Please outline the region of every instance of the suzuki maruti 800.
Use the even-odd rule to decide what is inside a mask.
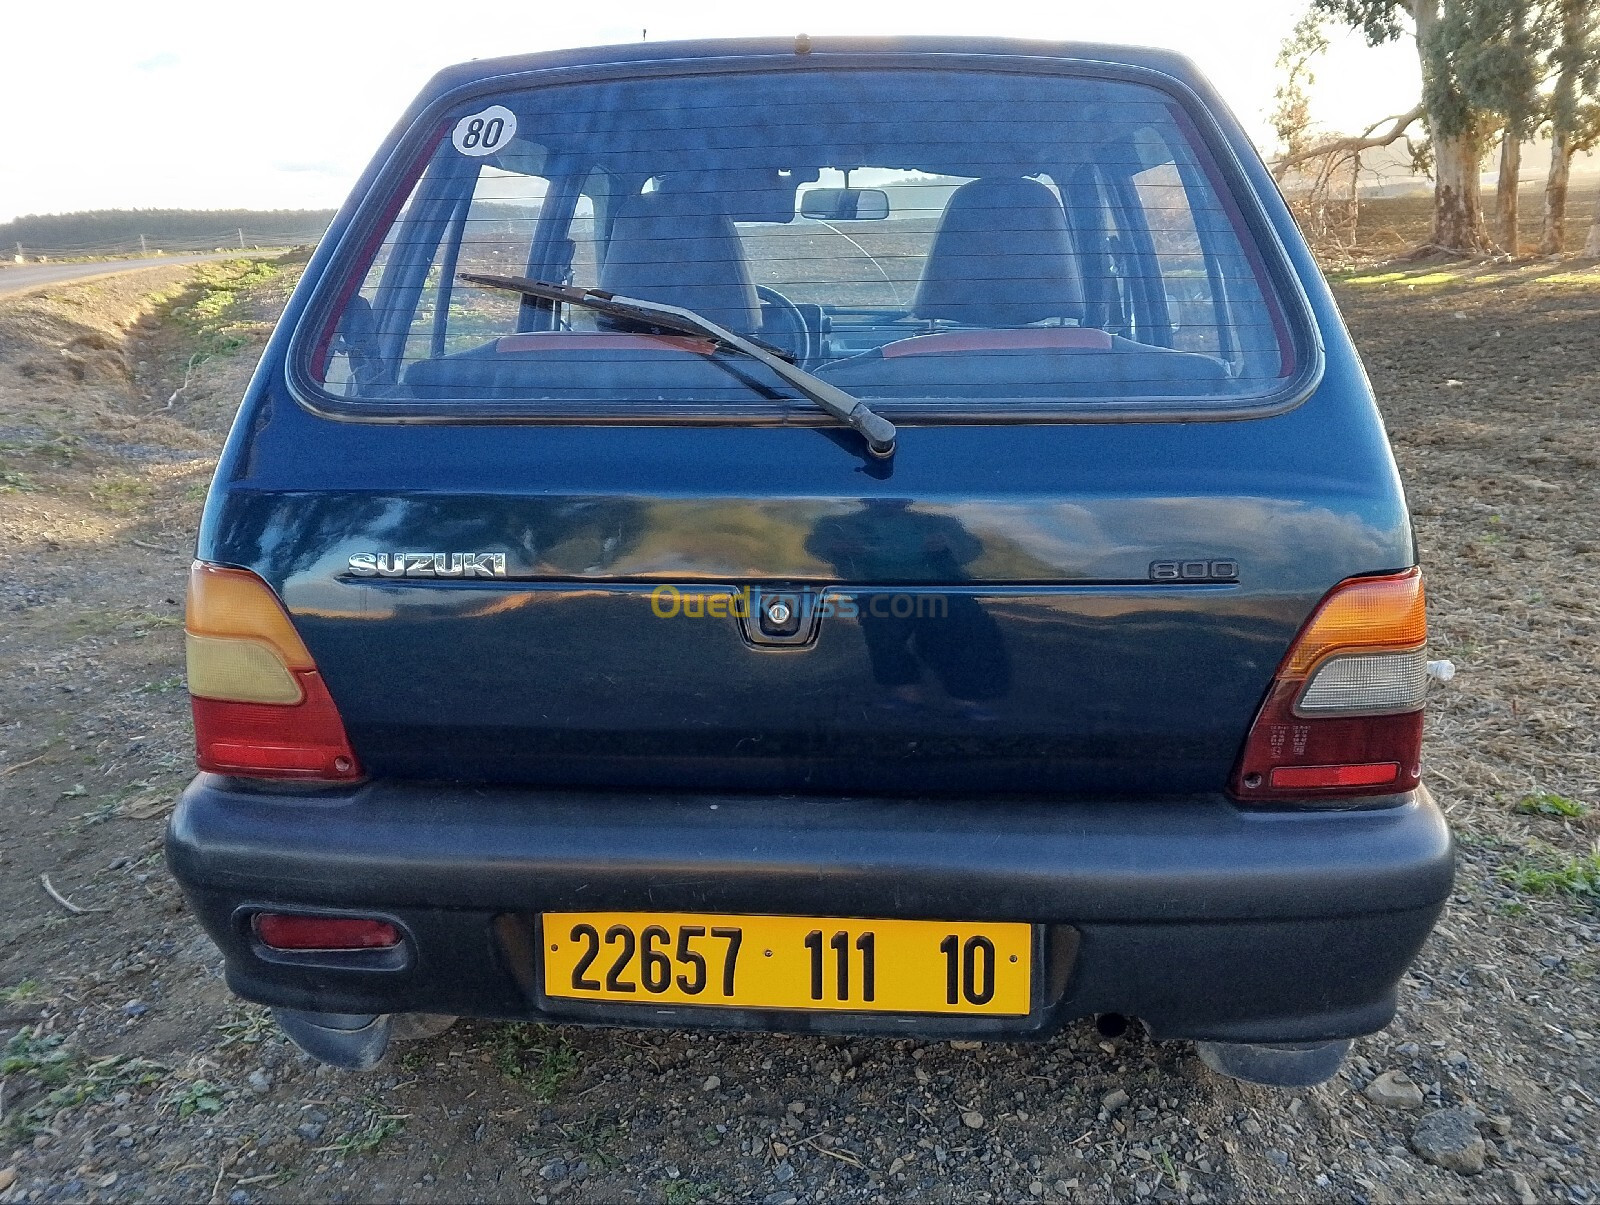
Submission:
[[[1419,775],[1426,668],[1423,588],[1407,509],[1375,401],[1325,284],[1261,162],[1216,95],[1180,56],[1110,46],[957,39],[799,39],[640,45],[479,61],[441,72],[384,144],[312,259],[245,396],[206,506],[188,597],[188,672],[201,770],[172,819],[167,856],[240,996],[270,1005],[290,1037],[327,1062],[369,1066],[417,1016],[1005,1039],[1042,1036],[1092,1013],[1138,1017],[1158,1039],[1194,1039],[1211,1067],[1242,1078],[1296,1085],[1332,1075],[1352,1037],[1379,1030],[1451,887],[1451,838]]]

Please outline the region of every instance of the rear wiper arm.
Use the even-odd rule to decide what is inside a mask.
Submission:
[[[733,350],[759,361],[815,405],[862,434],[873,457],[888,458],[895,452],[896,430],[893,424],[850,394],[798,367],[762,343],[736,334],[693,311],[673,305],[522,277],[461,272],[457,279],[470,284],[516,292],[530,297],[579,306],[609,316],[708,339],[721,347]]]

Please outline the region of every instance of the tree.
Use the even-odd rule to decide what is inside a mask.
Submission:
[[[1312,66],[1314,61],[1328,50],[1329,44],[1323,29],[1324,18],[1313,9],[1304,13],[1280,48],[1275,64],[1284,79],[1274,95],[1275,105],[1270,120],[1286,159],[1293,159],[1310,145],[1313,127],[1308,94],[1316,79]]]
[[[1271,168],[1274,177],[1281,180],[1288,171],[1314,159],[1341,153],[1356,154],[1362,151],[1384,147],[1402,139],[1407,137],[1410,127],[1426,114],[1421,104],[1403,114],[1382,118],[1357,135],[1341,135],[1314,141],[1309,140],[1298,149],[1287,152],[1272,161]],[[1423,158],[1422,150],[1412,145],[1412,158],[1417,161]]]
[[[1282,152],[1271,168],[1280,185],[1292,171],[1297,179],[1284,189],[1285,197],[1306,236],[1319,246],[1335,239],[1335,226],[1343,226],[1353,239],[1357,210],[1356,191],[1359,151],[1325,148],[1326,139],[1318,138],[1310,107],[1310,92],[1315,83],[1314,63],[1329,49],[1323,15],[1307,10],[1282,44],[1274,65],[1283,81],[1277,89],[1270,121]],[[1345,197],[1334,196],[1334,184],[1339,176],[1349,179]]]
[[[1516,63],[1517,50],[1506,45],[1505,31],[1518,6],[1513,0],[1313,0],[1313,8],[1361,30],[1372,46],[1399,39],[1410,18],[1423,78],[1422,104],[1433,147],[1435,194],[1432,244],[1458,253],[1483,251],[1491,248],[1483,216],[1479,173],[1486,145],[1495,125],[1493,118],[1506,94],[1515,90],[1502,76]],[[1485,80],[1495,80],[1494,87],[1485,89]]]
[[[1355,135],[1330,135],[1319,132],[1310,113],[1310,92],[1316,81],[1313,63],[1330,49],[1326,33],[1327,16],[1313,5],[1303,14],[1281,46],[1275,65],[1281,78],[1270,120],[1282,152],[1271,161],[1271,171],[1283,187],[1298,222],[1317,245],[1336,240],[1341,232],[1353,242],[1359,213],[1358,185],[1363,151],[1384,147],[1405,138],[1415,161],[1418,149],[1410,143],[1409,130],[1424,114],[1420,104],[1405,114],[1381,118]]]
[[[1550,22],[1544,18],[1550,0],[1474,0],[1470,3],[1446,3],[1439,36],[1453,48],[1452,57],[1461,92],[1473,107],[1499,118],[1501,153],[1496,195],[1500,246],[1513,255],[1518,251],[1520,169],[1522,144],[1532,136],[1541,116],[1540,86],[1546,73],[1545,60],[1549,50]]]
[[[1600,143],[1600,0],[1553,0],[1558,14],[1559,30],[1550,58],[1556,80],[1550,101],[1551,161],[1546,184],[1544,222],[1539,252],[1557,255],[1565,246],[1567,198],[1572,155]]]

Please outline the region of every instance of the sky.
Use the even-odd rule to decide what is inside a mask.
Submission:
[[[177,0],[14,2],[7,11],[0,74],[0,223],[22,214],[109,208],[324,208],[338,205],[388,129],[433,72],[456,61],[557,48],[695,37],[770,35],[980,34],[1153,45],[1180,51],[1197,60],[1259,143],[1267,143],[1278,47],[1303,9],[1302,0],[1052,0],[814,0],[791,11],[749,0],[613,0],[603,5],[505,0],[282,0],[270,5]],[[1354,35],[1340,35],[1318,70],[1315,116],[1332,130],[1359,127],[1410,107],[1420,90],[1415,55],[1409,43],[1370,50]]]

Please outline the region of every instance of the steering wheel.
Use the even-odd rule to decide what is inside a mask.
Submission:
[[[805,368],[813,359],[813,335],[802,311],[788,298],[774,289],[764,286],[757,286],[756,291],[763,304],[762,321],[762,332],[767,341],[792,352],[798,365]],[[775,316],[779,330],[770,330],[769,321]]]

